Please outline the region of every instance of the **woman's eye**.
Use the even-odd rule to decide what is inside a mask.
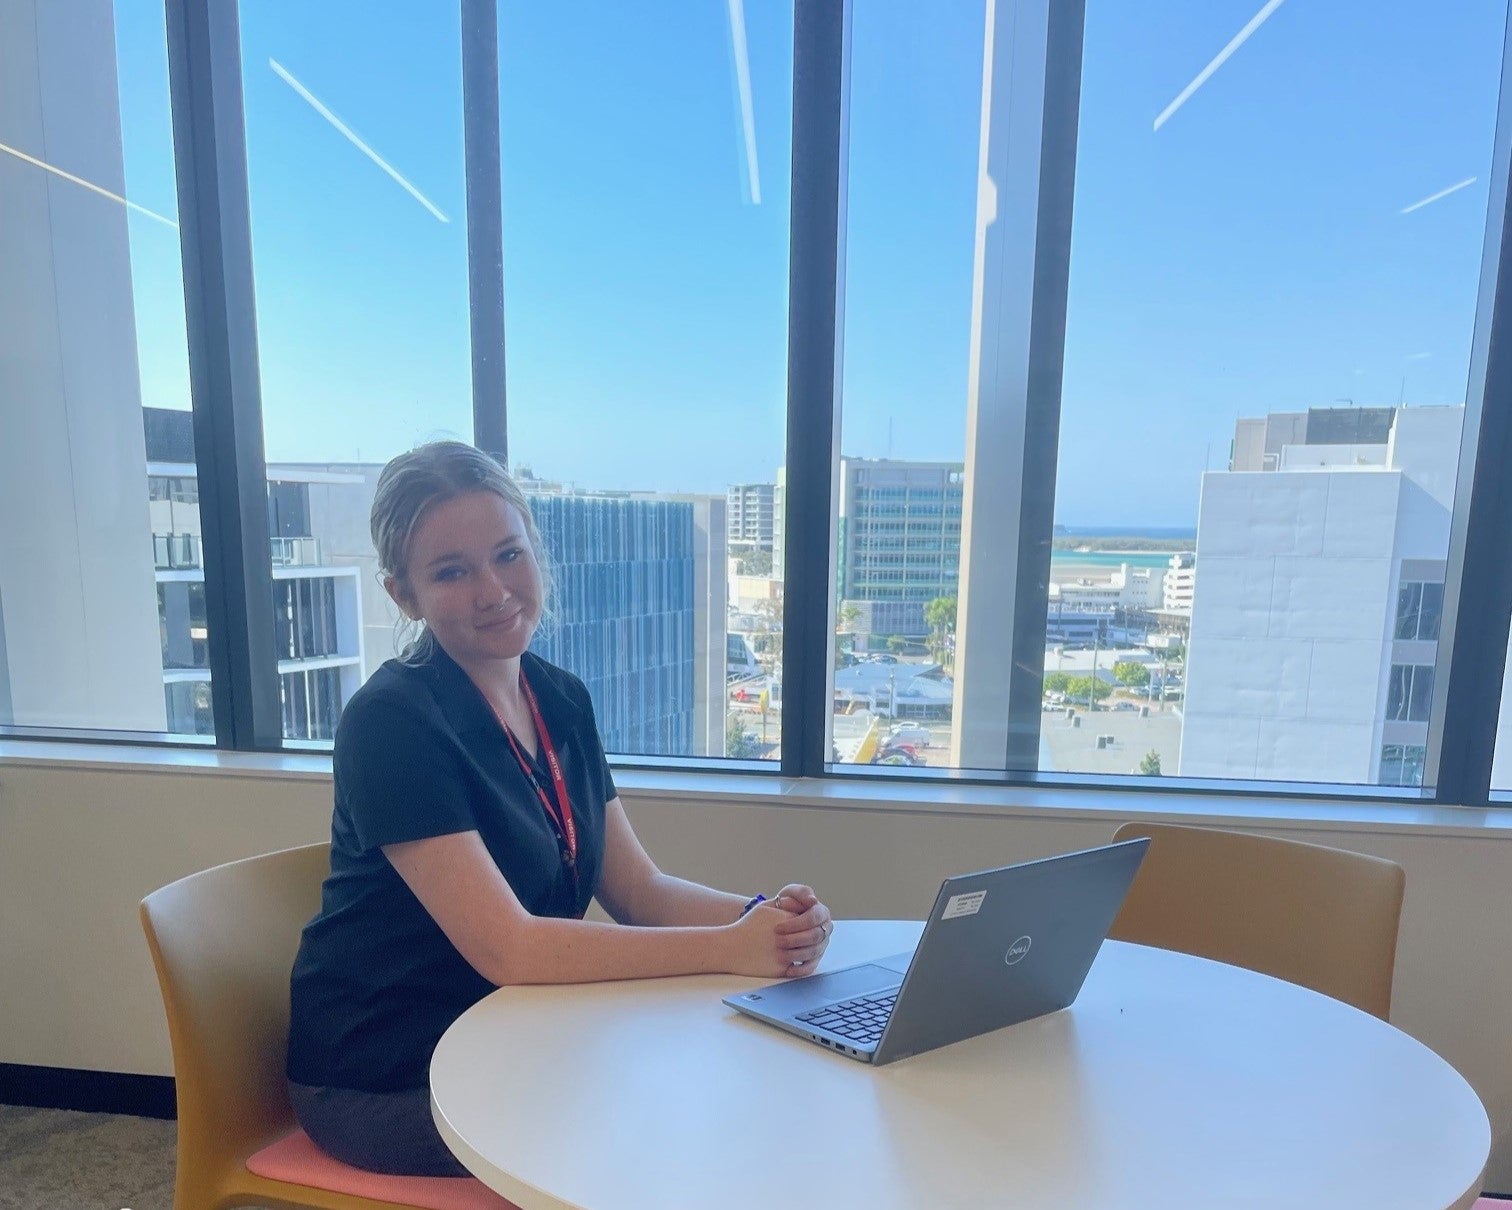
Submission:
[[[436,575],[437,582],[448,582],[457,579],[463,574],[462,569],[454,567],[448,567],[440,570]]]
[[[510,548],[500,553],[499,558],[501,562],[514,562],[520,555],[522,551],[518,548]]]

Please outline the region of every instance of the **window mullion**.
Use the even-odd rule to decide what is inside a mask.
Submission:
[[[1472,351],[1456,501],[1451,530],[1425,776],[1438,803],[1482,806],[1488,802],[1512,609],[1512,564],[1505,538],[1512,530],[1512,439],[1512,191],[1508,191],[1512,149],[1512,26],[1509,22],[1502,63],[1502,84],[1493,157],[1481,286]]]
[[[796,0],[794,14],[794,63],[786,475],[784,498],[781,772],[787,776],[819,776],[829,758],[826,737],[829,709],[836,517],[834,475],[838,437],[837,390],[842,309],[846,52],[850,4],[837,0]]]
[[[474,444],[507,463],[507,431],[500,110],[497,0],[460,0],[465,176]]]
[[[214,717],[218,745],[245,750],[277,750],[282,746],[281,718],[274,648],[274,618],[250,228],[238,14],[236,6],[201,0],[166,0],[168,59],[191,388]]]

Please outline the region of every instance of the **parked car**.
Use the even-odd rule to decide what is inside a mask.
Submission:
[[[890,744],[883,747],[872,760],[873,764],[899,765],[916,766],[922,763],[913,749],[907,745],[901,744]]]
[[[932,734],[928,728],[916,723],[901,722],[894,725],[891,729],[887,740],[889,744],[899,743],[917,747],[929,747],[932,741]]]
[[[1122,700],[1115,703],[1111,708],[1116,711],[1134,711],[1138,709],[1136,703],[1130,701]]]

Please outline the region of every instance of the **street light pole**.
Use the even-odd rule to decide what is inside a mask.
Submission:
[[[1094,708],[1093,704],[1095,697],[1095,688],[1097,677],[1097,664],[1100,647],[1100,641],[1101,629],[1100,625],[1094,625],[1094,649],[1088,693],[1088,714],[1092,713]]]

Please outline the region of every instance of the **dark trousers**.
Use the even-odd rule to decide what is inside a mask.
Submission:
[[[444,1144],[431,1115],[428,1090],[424,1088],[391,1093],[381,1093],[297,1084],[291,1081],[288,1085],[292,1105],[301,1126],[316,1145],[333,1158],[357,1168],[388,1175],[462,1177],[470,1175]]]

